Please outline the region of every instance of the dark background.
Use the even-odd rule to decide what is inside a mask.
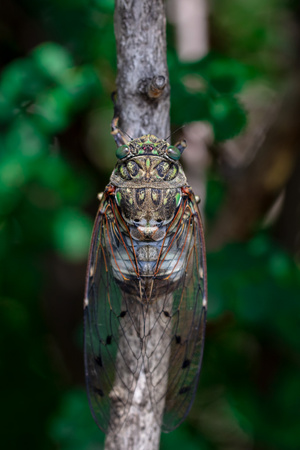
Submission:
[[[195,403],[185,423],[171,434],[162,436],[161,448],[236,450],[292,450],[300,448],[300,358],[299,237],[300,215],[300,162],[299,9],[297,1],[271,0],[210,0],[207,23],[210,52],[200,60],[183,63],[178,56],[178,27],[173,17],[168,24],[168,58],[171,82],[171,120],[174,129],[185,123],[204,123],[209,136],[204,145],[197,132],[192,146],[197,159],[197,147],[205,154],[205,165],[197,168],[192,157],[183,160],[188,177],[198,178],[204,186],[203,202],[208,248],[209,313],[203,368]],[[82,348],[82,303],[87,256],[92,226],[98,203],[96,194],[104,189],[115,162],[115,146],[109,130],[112,113],[110,94],[115,88],[116,64],[112,0],[0,0],[0,240],[1,446],[6,449],[36,449],[89,450],[100,448],[104,437],[91,418],[84,386]]]

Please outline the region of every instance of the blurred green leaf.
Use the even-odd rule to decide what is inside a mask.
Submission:
[[[62,87],[57,87],[44,93],[38,98],[35,107],[35,114],[39,122],[40,128],[46,133],[53,134],[60,131],[65,128],[69,123],[70,117],[70,111],[72,103],[72,98]]]
[[[13,61],[9,66],[7,66],[1,75],[0,90],[1,94],[6,100],[12,104],[19,103],[18,107],[22,107],[24,102],[31,100],[36,96],[39,91],[45,87],[45,83],[42,77],[37,75],[37,69],[34,63],[30,58]]]
[[[86,260],[88,253],[92,229],[92,220],[78,210],[71,209],[64,209],[58,212],[54,220],[53,227],[53,238],[54,246],[62,256],[73,261]]]
[[[247,119],[246,112],[240,104],[235,98],[230,96],[224,95],[211,100],[210,105],[210,117],[212,122],[215,138],[217,141],[221,141],[229,139],[240,133],[246,125]]]
[[[251,75],[246,67],[232,60],[220,57],[218,55],[211,54],[196,63],[184,64],[178,61],[173,55],[169,55],[170,67],[170,78],[173,95],[171,105],[171,119],[176,123],[184,123],[194,121],[207,121],[212,124],[216,141],[221,141],[229,139],[240,133],[246,125],[247,119],[246,111],[234,95],[239,92]]]
[[[47,140],[41,131],[34,122],[29,118],[25,118],[24,116],[16,118],[16,119],[6,134],[5,142],[6,150],[10,155],[14,154],[22,160],[23,159],[25,163],[29,164],[36,159],[47,152]],[[28,160],[25,162],[25,158]]]
[[[84,390],[77,390],[73,390],[65,393],[62,399],[60,410],[54,419],[52,419],[49,425],[49,432],[54,442],[56,442],[61,450],[99,450],[100,448],[104,448],[104,433],[103,435],[92,419],[88,403],[87,395]]]
[[[59,45],[49,42],[50,43],[45,43],[34,49],[32,56],[37,66],[45,76],[54,81],[59,83],[63,80],[68,69],[72,68],[73,64],[72,58],[68,52]]]

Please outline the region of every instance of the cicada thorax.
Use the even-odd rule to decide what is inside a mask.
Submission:
[[[154,243],[164,238],[168,227],[174,218],[179,205],[181,201],[181,188],[155,188],[151,187],[133,188],[126,188],[121,187],[116,189],[116,201],[120,212],[128,228],[133,239],[141,242],[146,241]]]
[[[118,164],[111,178],[114,189],[113,209],[112,213],[118,225],[113,227],[113,231],[118,248],[112,256],[112,264],[115,278],[123,291],[135,295],[143,302],[154,302],[160,295],[173,292],[178,286],[182,279],[187,262],[192,236],[189,218],[192,210],[188,206],[190,201],[182,188],[187,185],[180,163],[167,161],[163,157],[146,155],[133,158]]]

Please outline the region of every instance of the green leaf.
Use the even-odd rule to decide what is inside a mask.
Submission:
[[[13,62],[5,68],[2,74],[0,85],[1,96],[5,98],[7,102],[14,103],[18,102],[19,109],[25,106],[22,102],[31,100],[36,96],[39,91],[45,87],[45,82],[38,72],[34,62],[28,58],[26,59],[20,59]]]
[[[199,62],[199,71],[205,80],[209,83],[210,87],[221,94],[235,94],[240,92],[245,83],[249,78],[250,74],[249,69],[238,61],[215,53],[210,53]]]
[[[37,100],[34,110],[36,118],[44,132],[51,134],[57,133],[63,129],[68,125],[70,118],[70,114],[73,104],[73,99],[71,94],[61,87],[56,87],[56,88],[49,90],[41,95]]]
[[[104,435],[96,425],[91,415],[88,403],[88,399],[85,390],[74,389],[65,392],[61,399],[61,403],[60,408],[56,415],[51,421],[49,429],[51,438],[58,444],[61,450],[98,450],[103,447],[101,445],[104,441]]]
[[[222,95],[224,96],[219,96],[211,100],[210,105],[210,117],[214,132],[215,138],[218,141],[223,141],[232,138],[241,132],[245,126],[247,122],[247,116],[245,111],[237,99],[229,95]]]
[[[45,154],[47,150],[48,143],[45,137],[37,126],[33,120],[20,116],[12,124],[6,135],[5,143],[7,152],[18,155],[22,158],[26,158],[28,163]]]
[[[54,81],[59,82],[63,81],[66,71],[72,67],[73,67],[73,62],[71,57],[69,53],[61,46],[57,44],[49,42],[50,43],[45,43],[34,49],[32,53],[33,60],[35,61],[37,66],[46,77],[48,77]]]
[[[53,240],[54,246],[61,255],[65,258],[72,261],[81,261],[87,258],[92,229],[92,223],[91,219],[79,210],[68,208],[70,209],[65,208],[57,213],[53,225]]]

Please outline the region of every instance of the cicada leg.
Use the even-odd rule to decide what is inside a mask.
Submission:
[[[182,154],[185,149],[187,146],[186,142],[184,139],[180,141],[175,144],[175,148],[176,146],[179,150],[181,154]]]
[[[119,128],[118,125],[120,112],[116,102],[116,92],[113,92],[111,97],[113,102],[114,108],[114,115],[111,124],[111,133],[118,147],[128,143],[128,142],[123,133]]]

